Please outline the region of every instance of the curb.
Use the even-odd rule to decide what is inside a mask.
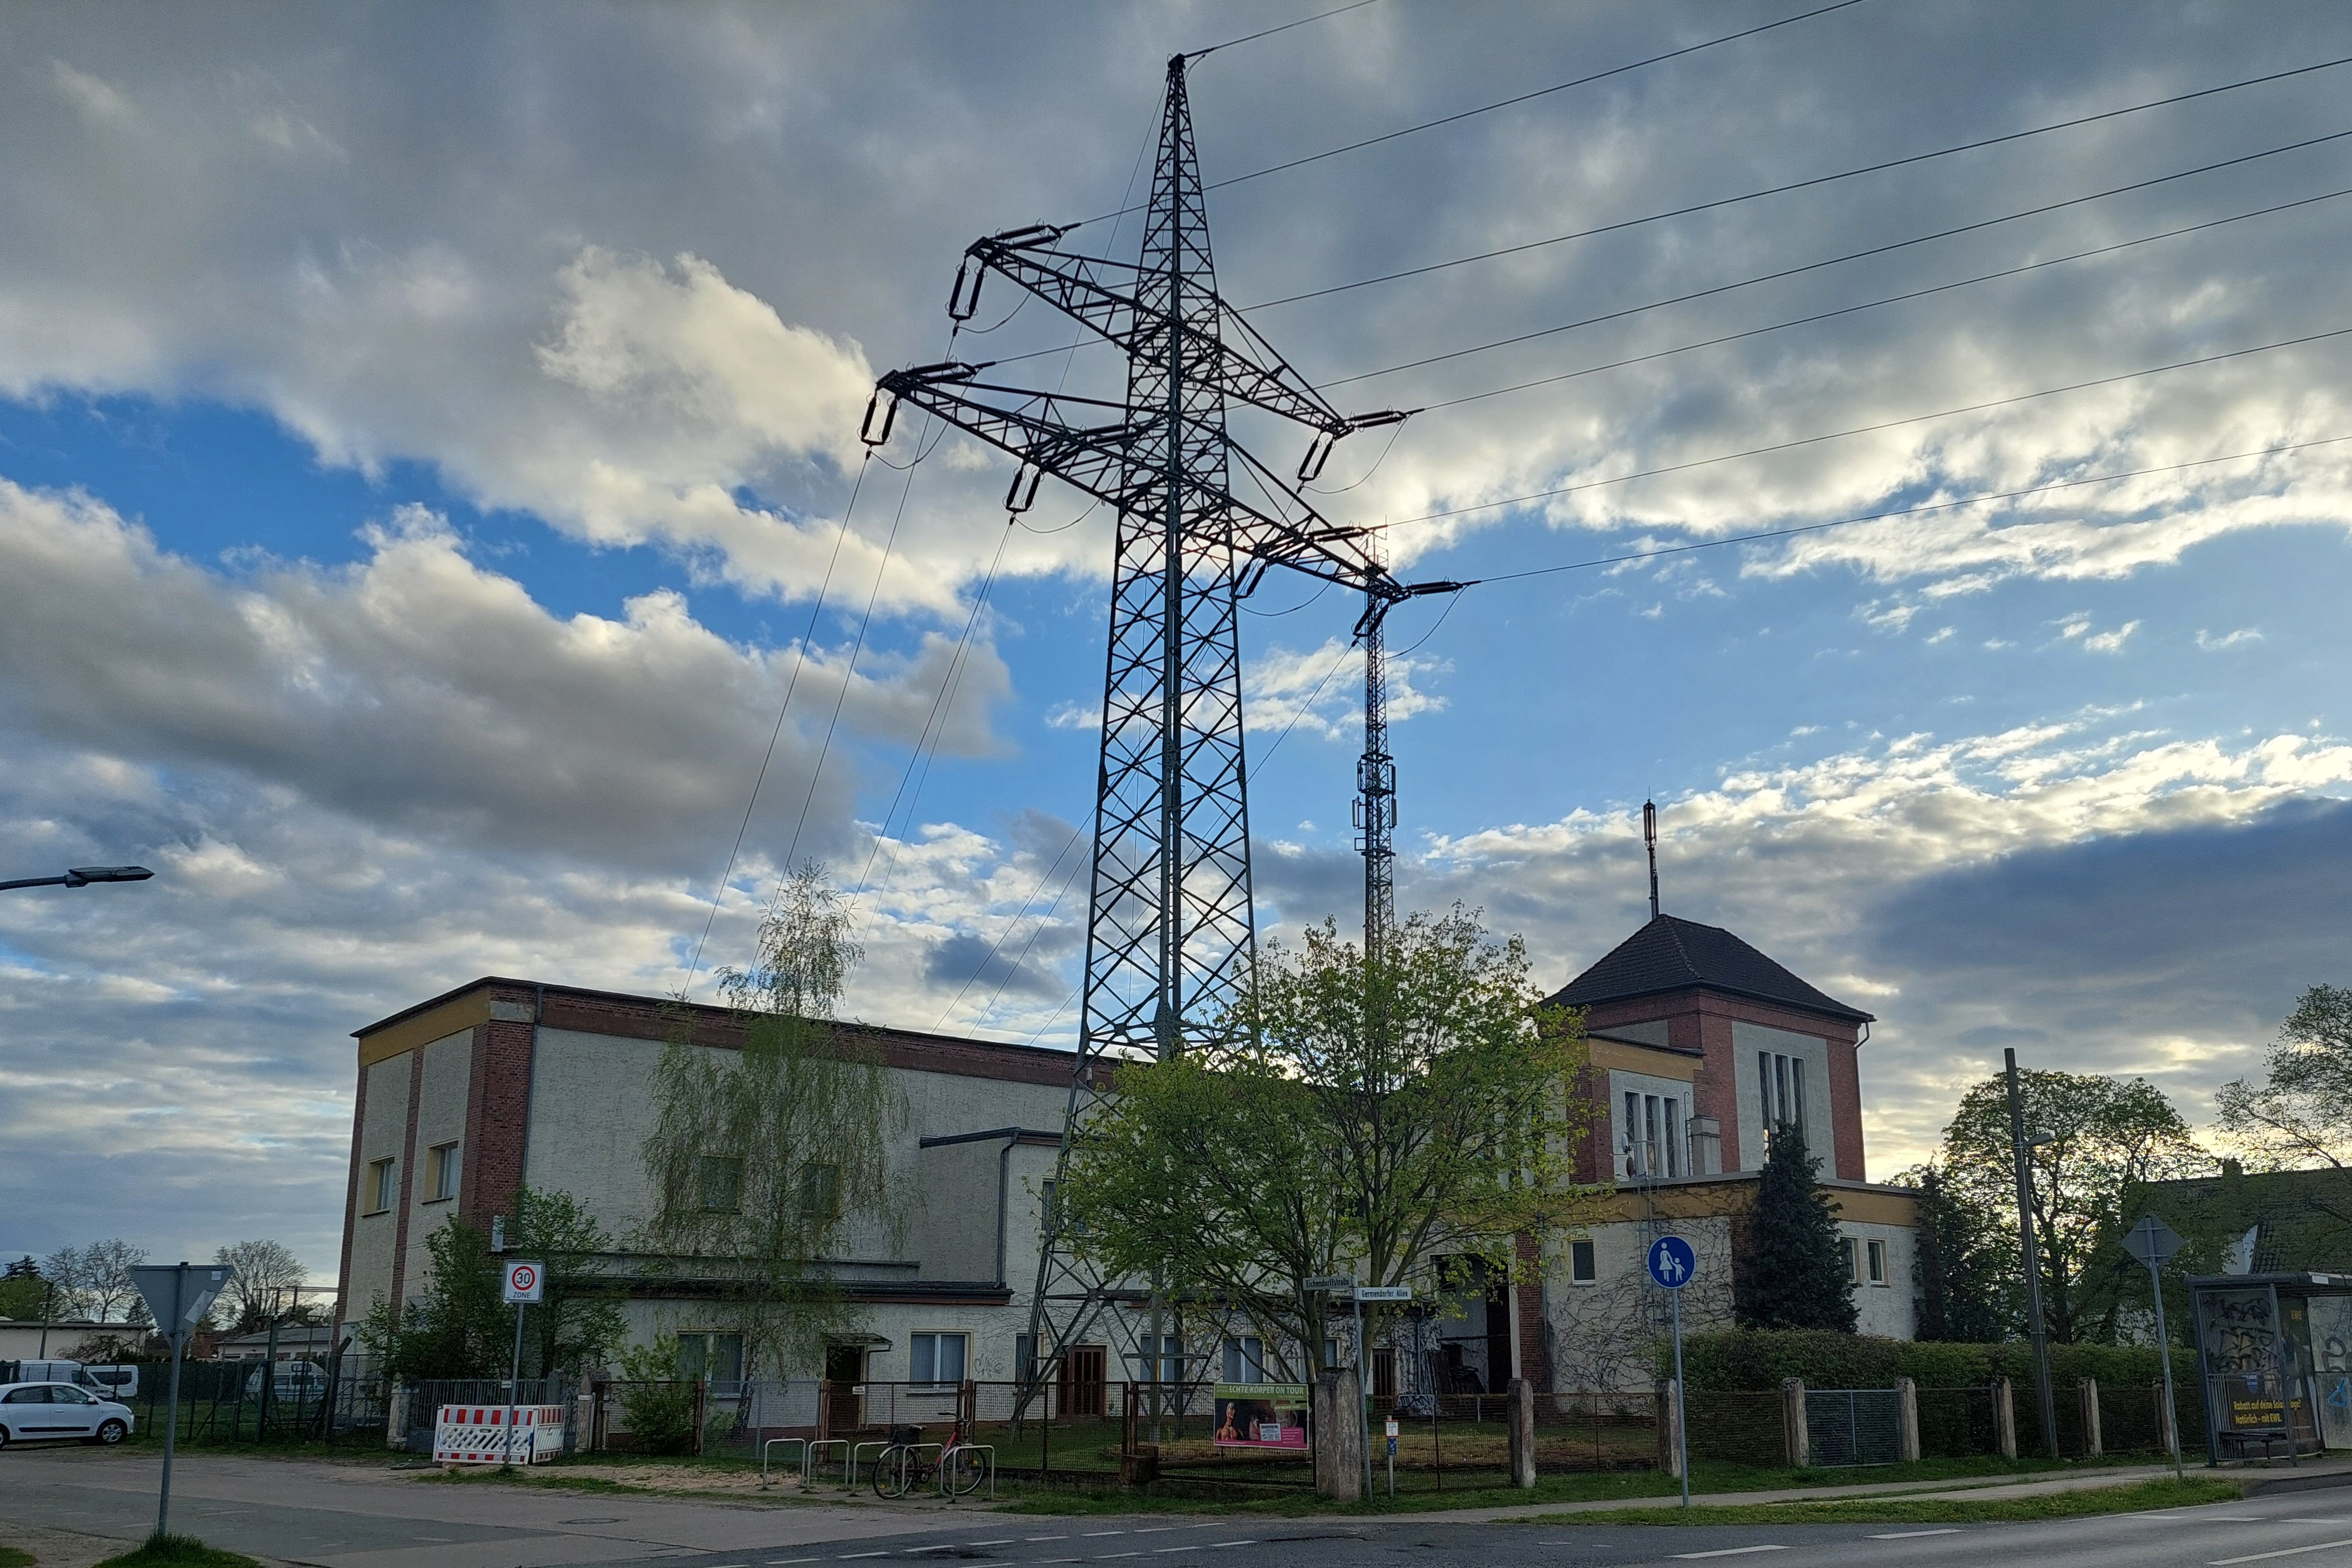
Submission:
[[[2352,1468],[2298,1474],[2292,1471],[2242,1478],[2244,1495],[2249,1498],[2269,1495],[2294,1493],[2352,1486]]]

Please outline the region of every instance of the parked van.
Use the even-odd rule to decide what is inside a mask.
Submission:
[[[88,1365],[68,1360],[51,1359],[16,1362],[10,1382],[69,1382],[111,1400],[128,1400],[137,1394],[140,1369],[134,1363]]]

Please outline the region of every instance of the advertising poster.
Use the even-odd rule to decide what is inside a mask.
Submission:
[[[1305,1385],[1267,1384],[1215,1384],[1213,1443],[1226,1447],[1305,1451],[1307,1446],[1307,1389]]]

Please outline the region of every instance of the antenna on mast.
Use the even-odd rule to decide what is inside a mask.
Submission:
[[[1643,837],[1648,858],[1649,898],[1652,920],[1657,919],[1661,913],[1657,862],[1657,813],[1654,801],[1645,801],[1643,810]]]

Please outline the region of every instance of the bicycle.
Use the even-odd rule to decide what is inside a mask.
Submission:
[[[902,1498],[920,1484],[935,1483],[942,1494],[953,1498],[973,1493],[986,1479],[986,1467],[979,1454],[969,1446],[963,1426],[959,1421],[946,1444],[923,1443],[919,1426],[895,1426],[891,1432],[892,1444],[877,1458],[871,1481],[877,1496],[892,1500]],[[938,1459],[927,1459],[924,1450],[938,1449]]]

